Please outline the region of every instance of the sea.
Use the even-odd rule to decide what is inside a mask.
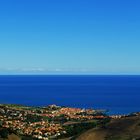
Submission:
[[[136,75],[96,75],[15,75],[7,76],[9,75],[4,75],[0,77],[0,104],[18,104],[32,106],[45,106],[53,104],[60,106],[64,106],[80,108],[100,109],[107,110],[109,114],[128,114],[134,112],[140,112],[140,76]]]

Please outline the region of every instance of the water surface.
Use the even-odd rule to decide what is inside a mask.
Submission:
[[[0,103],[9,103],[29,105],[38,106],[42,106],[51,104],[55,104],[65,106],[88,108],[109,109],[111,114],[124,114],[137,111],[140,111],[140,76],[93,76],[89,75],[83,76],[78,75],[78,76],[74,75],[69,76],[63,75],[56,76],[56,75],[45,76],[0,76]]]

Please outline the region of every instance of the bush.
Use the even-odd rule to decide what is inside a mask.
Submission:
[[[0,136],[3,138],[7,138],[9,134],[9,131],[6,129],[1,129],[0,132]]]

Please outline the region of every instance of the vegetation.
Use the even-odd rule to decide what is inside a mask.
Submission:
[[[107,120],[103,120],[106,122],[102,122],[100,127],[97,129],[92,129],[89,131],[87,131],[79,136],[77,139],[78,140],[93,140],[91,139],[100,140],[140,140],[140,125],[139,127],[140,121],[140,115],[135,116],[133,115],[131,116],[129,116],[121,118],[115,119],[111,119],[111,121]]]
[[[0,137],[3,138],[8,138],[9,133],[8,129],[1,129],[0,132]]]
[[[37,122],[38,122],[42,120],[42,117],[41,116],[28,114],[26,117],[26,121],[25,119],[26,122],[32,122],[30,123]]]

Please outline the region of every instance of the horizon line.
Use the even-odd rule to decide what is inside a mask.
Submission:
[[[0,74],[0,76],[140,76],[140,74],[123,74],[125,73],[119,74],[121,73],[117,74],[90,74],[92,73],[88,74],[83,73],[85,74],[82,74],[81,73],[79,74],[75,73],[77,74],[72,73],[74,74],[64,74],[66,73],[62,74],[63,73],[59,74],[58,73],[56,74],[29,74],[25,73],[27,74]]]

